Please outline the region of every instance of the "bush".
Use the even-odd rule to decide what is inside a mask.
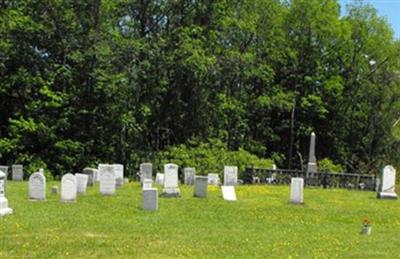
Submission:
[[[211,140],[206,143],[202,142],[198,143],[194,142],[189,143],[190,146],[182,144],[182,145],[173,146],[164,151],[157,153],[153,162],[156,168],[158,168],[161,172],[163,169],[163,165],[167,163],[174,163],[180,166],[180,168],[189,167],[196,167],[196,174],[201,175],[205,175],[209,173],[219,173],[221,178],[223,174],[223,169],[225,165],[238,166],[239,172],[239,177],[244,171],[246,166],[252,166],[266,168],[271,168],[273,163],[271,159],[262,159],[254,155],[243,149],[239,149],[238,151],[229,151],[224,143],[218,140]]]
[[[319,171],[325,172],[329,172],[336,173],[343,172],[343,167],[339,164],[333,164],[335,163],[331,160],[327,158],[324,158],[318,162],[318,165]]]

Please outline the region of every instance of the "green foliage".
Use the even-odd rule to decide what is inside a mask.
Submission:
[[[338,0],[303,0],[281,1],[274,0],[208,1],[147,1],[129,0],[77,1],[26,0],[22,1],[2,1],[0,6],[0,158],[5,165],[18,160],[44,162],[55,176],[79,171],[85,166],[107,161],[123,163],[132,174],[139,162],[160,157],[169,157],[165,153],[186,154],[182,161],[198,162],[198,154],[207,157],[206,165],[195,165],[202,170],[221,170],[219,161],[239,164],[256,163],[252,155],[262,158],[272,158],[281,167],[302,168],[308,149],[309,133],[314,130],[317,134],[317,157],[327,157],[341,164],[347,172],[374,173],[387,162],[399,166],[400,148],[393,122],[399,119],[400,101],[400,41],[393,39],[393,32],[386,20],[368,3],[356,1],[349,5],[347,14],[341,15]],[[208,139],[217,139],[226,155],[206,152]],[[192,150],[191,139],[198,139],[199,145]],[[218,145],[213,144],[209,150],[216,150]]]
[[[331,160],[327,158],[325,158],[323,159],[318,161],[318,167],[319,171],[325,172],[336,173],[340,173],[344,172],[343,168],[340,164],[336,164]]]
[[[272,168],[272,161],[268,159],[261,159],[242,149],[235,151],[229,151],[226,145],[219,140],[213,139],[206,143],[202,142],[198,143],[191,141],[189,145],[183,145],[173,146],[162,152],[158,153],[155,160],[159,170],[163,170],[163,165],[167,163],[177,163],[181,168],[186,167],[196,167],[196,173],[200,175],[206,175],[209,173],[219,173],[222,178],[224,165],[238,166],[239,172],[239,177],[244,171],[246,166],[252,166],[264,168]]]

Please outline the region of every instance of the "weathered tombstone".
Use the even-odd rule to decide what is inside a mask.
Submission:
[[[178,187],[178,166],[175,164],[165,164],[164,167],[164,186],[162,196],[167,197],[180,197],[180,190]]]
[[[19,165],[19,164],[17,165],[12,165],[12,180],[15,181],[23,181],[23,165]]]
[[[51,193],[54,194],[58,194],[58,190],[59,190],[58,186],[52,186],[51,189]]]
[[[121,164],[113,164],[115,176],[116,178],[116,186],[119,187],[123,186],[124,182],[124,166]]]
[[[4,216],[10,214],[12,214],[13,210],[12,209],[8,207],[8,200],[6,197],[6,174],[2,171],[0,171],[0,216]]]
[[[143,183],[144,179],[152,179],[152,163],[144,163],[140,164],[140,175],[141,183]]]
[[[98,167],[98,172],[97,176],[96,181],[100,182],[100,176],[102,172],[104,169],[105,168],[110,165],[106,164],[99,164]]]
[[[396,175],[396,171],[394,167],[390,165],[388,165],[383,168],[381,176],[381,181],[379,191],[377,197],[381,199],[397,199],[398,197],[395,191]]]
[[[225,166],[224,169],[224,185],[227,186],[233,186],[237,185],[238,177],[238,168],[235,166]]]
[[[114,170],[114,167],[111,165],[103,165],[103,166],[100,171],[99,169],[100,187],[100,193],[104,195],[115,195],[116,185]]]
[[[307,177],[312,177],[315,175],[313,174],[317,172],[317,166],[315,152],[315,148],[316,136],[314,132],[312,132],[310,137],[310,141],[309,154],[307,167],[306,174],[307,172]]]
[[[45,200],[46,198],[46,179],[44,175],[38,172],[31,174],[29,178],[29,199],[34,200]]]
[[[4,173],[5,175],[5,194],[7,191],[7,186],[8,170],[8,166],[1,166],[0,164],[0,171]]]
[[[64,202],[75,202],[77,197],[77,179],[75,175],[68,173],[64,175],[63,176],[61,180],[61,201]]]
[[[208,177],[206,176],[195,176],[194,185],[194,196],[196,197],[205,198],[207,197],[208,189]]]
[[[303,204],[303,195],[304,183],[304,179],[302,178],[291,178],[290,197],[290,202],[296,204]]]
[[[195,173],[195,171],[196,173],[195,168],[184,168],[184,184],[187,185],[193,185],[194,183]]]
[[[39,171],[40,174],[44,175],[44,169],[42,168],[40,168]]]
[[[84,174],[79,174],[78,172],[75,176],[77,181],[77,192],[83,194],[87,193],[86,192],[87,185],[88,181],[88,175]]]
[[[225,200],[232,201],[236,201],[237,199],[234,186],[223,186],[221,187],[223,199]]]
[[[144,189],[143,190],[143,209],[146,210],[150,211],[154,211],[158,209],[158,190],[155,188],[146,188]],[[147,180],[149,180],[148,178]]]
[[[165,184],[164,183],[164,174],[161,173],[157,173],[155,183],[161,185]]]
[[[87,185],[88,186],[92,186],[94,185],[95,177],[95,171],[97,171],[96,169],[90,168],[89,169],[88,167],[83,169],[82,173],[88,176]]]
[[[209,185],[218,186],[220,182],[219,177],[219,176],[220,175],[216,174],[210,173],[212,174],[208,174],[208,183]]]
[[[142,187],[143,189],[147,189],[152,188],[152,180],[150,179],[144,179]]]

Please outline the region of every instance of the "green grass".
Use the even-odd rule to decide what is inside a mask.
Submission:
[[[333,258],[337,257],[368,258],[398,258],[400,254],[400,201],[375,199],[375,193],[362,191],[305,189],[305,205],[301,206],[292,205],[288,203],[289,190],[288,186],[237,186],[238,202],[227,202],[222,200],[219,188],[209,186],[209,197],[205,199],[192,198],[192,187],[181,186],[183,198],[160,198],[158,212],[146,212],[141,209],[141,192],[138,183],[130,183],[117,190],[117,195],[108,197],[99,195],[98,186],[88,188],[87,195],[80,195],[76,203],[64,204],[59,201],[59,195],[50,195],[50,187],[60,182],[47,183],[48,195],[46,202],[32,202],[27,199],[27,182],[14,182],[8,181],[8,196],[10,207],[14,209],[14,213],[0,219],[0,258],[80,258],[120,258],[139,257],[143,258],[210,257],[225,257],[248,258],[252,257],[307,258]],[[360,235],[362,219],[367,216],[373,222],[372,236]]]

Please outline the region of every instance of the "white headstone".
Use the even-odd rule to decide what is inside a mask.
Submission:
[[[155,183],[161,185],[165,184],[164,183],[164,174],[161,173],[157,173]]]
[[[153,211],[157,210],[158,208],[158,190],[155,188],[145,188],[147,189],[143,189],[143,205],[142,205],[144,210]],[[148,178],[147,180],[149,180]]]
[[[224,185],[227,186],[233,186],[237,185],[238,179],[238,167],[234,166],[225,166],[224,169]]]
[[[40,174],[44,175],[44,169],[42,168],[40,168],[39,171]]]
[[[114,195],[115,193],[116,187],[116,183],[114,171],[114,167],[111,165],[105,165],[99,170],[100,186],[100,193],[104,195]]]
[[[144,163],[140,164],[140,175],[141,183],[143,183],[144,179],[152,179],[152,172],[153,168],[152,163]]]
[[[100,164],[99,163],[98,168],[97,178],[95,178],[95,181],[99,182],[100,180],[100,175],[102,171],[103,171],[105,167],[110,166],[107,164]]]
[[[220,182],[219,177],[219,176],[220,175],[216,174],[210,173],[212,174],[208,174],[208,183],[209,185],[218,186]]]
[[[152,180],[150,179],[144,179],[142,188],[144,189],[148,189],[152,188]]]
[[[12,177],[13,181],[23,181],[23,165],[12,165]]]
[[[8,166],[4,166],[0,165],[0,172],[3,172],[5,175],[5,192],[7,192],[7,186],[8,170]]]
[[[296,204],[303,204],[303,195],[304,183],[304,179],[302,178],[291,178],[290,197],[290,202]]]
[[[165,164],[164,167],[164,187],[163,191],[162,196],[169,197],[179,197],[180,195],[180,191],[178,187],[178,166],[175,164]]]
[[[194,185],[195,171],[196,173],[195,168],[184,168],[184,184],[187,185]]]
[[[8,207],[8,200],[6,197],[6,174],[2,171],[0,171],[0,216],[4,216],[10,214],[12,214],[13,210],[12,209]]]
[[[77,192],[83,194],[87,193],[86,192],[87,185],[89,176],[86,174],[82,174],[76,173],[78,174],[75,174],[77,182]]]
[[[64,202],[72,202],[76,201],[77,193],[77,179],[75,175],[68,173],[64,175],[63,176],[61,180],[61,201]]]
[[[225,200],[232,201],[236,201],[237,199],[234,186],[221,186],[223,199]]]
[[[34,200],[45,200],[46,196],[46,179],[44,175],[38,172],[31,174],[29,178],[29,199]]]
[[[394,167],[390,165],[388,165],[383,168],[380,189],[378,194],[378,198],[385,199],[397,199],[398,197],[395,191],[396,175],[396,171]]]
[[[194,187],[194,196],[197,197],[203,198],[207,197],[208,191],[208,177],[206,176],[195,176]]]
[[[123,185],[124,183],[124,166],[121,164],[113,164],[114,168],[114,171],[116,179],[116,186],[119,187]]]

